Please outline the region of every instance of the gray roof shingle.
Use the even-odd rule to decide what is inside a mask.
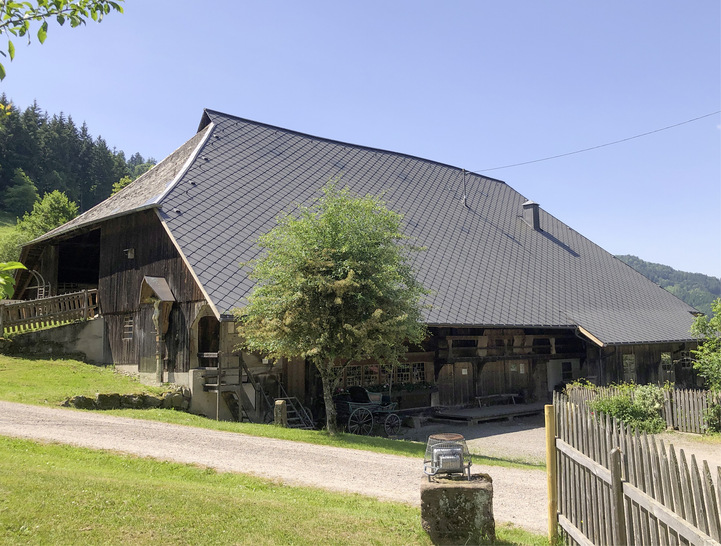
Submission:
[[[238,264],[257,256],[256,236],[273,228],[276,216],[300,203],[308,204],[320,195],[322,185],[340,175],[342,183],[358,194],[383,194],[388,206],[404,215],[406,232],[429,250],[418,255],[415,264],[420,281],[433,292],[427,323],[441,325],[583,327],[605,343],[634,343],[688,339],[693,309],[541,209],[540,216],[542,232],[535,231],[521,219],[522,205],[527,199],[501,181],[466,172],[467,206],[463,202],[463,170],[446,165],[402,154],[323,139],[207,110],[205,119],[212,124],[212,135],[189,170],[160,201],[168,224],[220,313],[240,305],[253,286]],[[178,207],[183,215],[171,212]]]
[[[162,215],[219,313],[241,305],[254,285],[238,265],[257,256],[256,237],[272,228],[279,213],[293,210],[297,203],[309,204],[320,195],[321,187],[336,176],[356,194],[381,194],[390,208],[404,215],[405,232],[428,250],[414,257],[418,278],[432,293],[426,321],[432,325],[479,326],[572,327],[579,325],[606,344],[618,344],[689,340],[693,309],[549,214],[540,209],[541,231],[536,231],[522,220],[522,204],[528,200],[502,181],[465,172],[467,207],[463,199],[463,170],[443,164],[402,154],[318,138],[206,109],[199,133],[154,169],[120,193],[57,230],[56,234],[101,218],[118,208],[126,212],[151,202],[160,205]]]

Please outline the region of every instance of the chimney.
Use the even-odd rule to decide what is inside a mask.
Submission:
[[[522,217],[525,222],[536,231],[542,231],[540,227],[539,212],[539,204],[529,200],[523,203],[523,215]]]

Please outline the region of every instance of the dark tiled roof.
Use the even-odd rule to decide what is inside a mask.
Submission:
[[[415,264],[420,281],[433,292],[426,321],[433,325],[518,326],[566,327],[580,325],[605,343],[634,343],[688,339],[693,309],[541,209],[541,232],[533,230],[522,218],[522,205],[527,199],[501,181],[466,173],[467,207],[463,200],[463,170],[443,164],[392,152],[327,140],[207,110],[204,119],[212,123],[212,132],[193,164],[161,200],[164,218],[220,313],[240,305],[253,286],[238,264],[257,256],[256,237],[272,228],[279,213],[292,210],[297,203],[309,204],[320,195],[320,187],[337,176],[356,194],[383,194],[388,206],[404,215],[406,233],[428,249],[416,256]]]
[[[502,181],[466,173],[467,200],[464,205],[464,174],[461,169],[406,155],[323,139],[206,110],[199,133],[131,186],[43,238],[54,236],[78,227],[150,206],[160,206],[165,221],[217,310],[222,313],[241,305],[253,285],[239,265],[257,256],[256,237],[272,228],[279,213],[293,210],[297,203],[311,204],[324,184],[337,177],[356,194],[382,194],[390,208],[404,214],[405,232],[429,250],[415,255],[415,266],[420,281],[433,292],[426,320],[430,325],[583,328],[605,344],[617,344],[688,340],[693,309],[552,216],[540,209],[540,231],[533,230],[522,218],[522,204],[528,200]]]

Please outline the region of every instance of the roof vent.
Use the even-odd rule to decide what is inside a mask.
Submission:
[[[532,228],[537,231],[542,231],[540,227],[539,212],[539,204],[529,200],[523,203],[523,220]]]

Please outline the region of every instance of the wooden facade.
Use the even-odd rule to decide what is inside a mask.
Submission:
[[[29,264],[39,272],[51,288],[50,293],[62,292],[63,287],[97,288],[100,313],[106,320],[107,362],[136,366],[139,373],[153,373],[156,369],[156,338],[152,303],[141,303],[140,295],[144,277],[164,278],[175,300],[171,305],[161,346],[163,370],[177,374],[208,365],[198,354],[225,353],[229,366],[238,367],[237,355],[230,357],[239,340],[233,331],[219,330],[220,326],[192,272],[172,241],[155,208],[105,220],[34,248],[36,264]],[[601,347],[575,329],[430,326],[431,335],[422,346],[413,348],[402,364],[389,371],[372,362],[361,362],[348,367],[343,378],[342,386],[360,385],[371,387],[390,383],[411,392],[414,382],[427,389],[421,405],[431,404],[430,385],[437,394],[434,403],[449,406],[473,404],[476,397],[512,393],[527,402],[549,400],[554,389],[566,382],[584,377],[602,385],[614,382],[662,383],[668,380],[691,388],[699,382],[688,358],[689,343],[633,345]],[[290,392],[308,403],[319,397],[317,376],[307,363],[295,361],[290,365],[280,363],[276,370]],[[33,297],[32,289],[26,282],[27,296]]]
[[[106,318],[112,362],[138,364],[140,372],[152,372],[155,368],[155,329],[152,319],[153,305],[140,303],[140,290],[144,276],[160,277],[166,280],[176,300],[171,309],[163,352],[164,368],[169,371],[187,372],[190,366],[189,344],[190,340],[190,327],[205,299],[193,276],[162,225],[154,209],[106,221],[102,224],[100,238],[100,264],[98,288],[101,313]]]

